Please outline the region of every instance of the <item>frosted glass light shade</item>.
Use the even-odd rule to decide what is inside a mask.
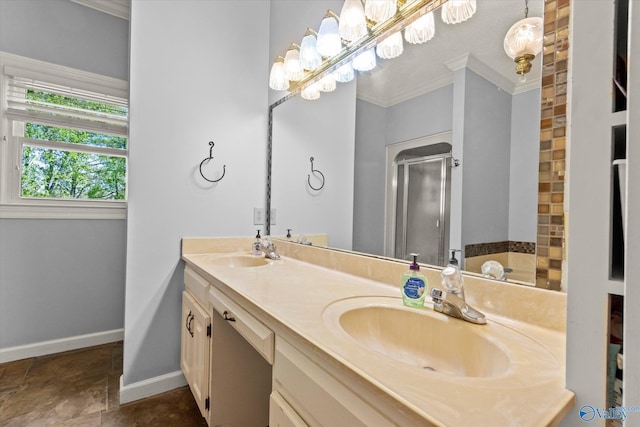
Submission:
[[[433,10],[419,18],[408,26],[405,29],[404,37],[407,42],[413,44],[419,44],[427,42],[435,36],[435,24]]]
[[[364,51],[359,54],[353,59],[352,64],[353,68],[358,71],[369,71],[375,68],[377,64],[374,48],[369,49]]]
[[[378,56],[383,59],[390,59],[395,58],[399,56],[403,53],[403,43],[402,36],[401,32],[396,32],[381,42],[376,46],[376,52]]]
[[[397,10],[397,0],[366,0],[365,5],[365,16],[374,22],[379,22],[384,21],[394,16]]]
[[[361,0],[346,0],[341,11],[339,22],[339,33],[341,38],[347,41],[351,42],[359,39],[367,34],[366,20],[363,6]]]
[[[339,67],[333,74],[336,81],[342,83],[346,83],[351,81],[355,78],[355,73],[351,62],[347,62],[347,63]]]
[[[320,66],[322,62],[322,58],[317,49],[317,41],[316,36],[312,34],[307,34],[302,40],[300,47],[300,64],[303,69],[310,70],[314,70]]]
[[[284,65],[285,76],[288,80],[293,81],[298,81],[302,79],[304,75],[304,71],[300,64],[299,55],[300,54],[299,50],[294,48],[290,48],[287,52],[285,56]]]
[[[276,61],[272,66],[269,81],[269,85],[271,89],[280,91],[289,89],[289,82],[287,78],[286,80],[284,69],[284,63],[281,61]]]
[[[319,99],[320,95],[320,87],[319,83],[314,83],[301,91],[301,97],[306,100],[315,100]]]
[[[465,21],[475,14],[476,10],[476,0],[449,0],[441,6],[442,19],[446,24],[457,24]]]
[[[331,73],[322,78],[319,82],[321,92],[333,92],[336,88],[336,81],[333,75],[333,73]]]
[[[535,55],[541,52],[543,43],[543,19],[539,17],[532,17],[523,19],[517,22],[510,28],[505,37],[504,42],[504,48],[507,55],[513,59],[526,54]]]
[[[342,48],[342,45],[338,29],[338,22],[333,16],[327,16],[322,21],[318,31],[317,42],[316,44],[318,53],[324,57],[331,57],[339,53]]]

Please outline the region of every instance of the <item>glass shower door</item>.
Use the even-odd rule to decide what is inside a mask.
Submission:
[[[395,258],[410,259],[410,253],[419,253],[421,262],[436,265],[443,265],[446,252],[445,244],[446,226],[445,220],[448,215],[447,202],[447,188],[448,176],[447,172],[448,158],[438,156],[434,158],[427,158],[398,161],[397,166],[396,185]]]

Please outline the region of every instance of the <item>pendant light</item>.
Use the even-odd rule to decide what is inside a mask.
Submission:
[[[515,61],[516,65],[516,73],[520,75],[521,82],[526,80],[525,76],[532,68],[531,62],[537,54],[541,52],[543,43],[543,19],[539,17],[528,17],[528,0],[525,0],[525,18],[517,22],[510,28],[505,37],[504,42],[504,49],[507,55]]]
[[[449,0],[441,6],[442,20],[448,24],[457,24],[465,21],[475,14],[476,10],[476,0]]]

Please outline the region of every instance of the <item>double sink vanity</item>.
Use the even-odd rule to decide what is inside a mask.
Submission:
[[[429,301],[422,310],[403,306],[399,289],[400,277],[408,266],[397,261],[282,241],[277,242],[278,261],[250,254],[253,238],[214,238],[210,239],[182,239],[182,257],[186,264],[183,300],[181,367],[204,416],[210,426],[485,426],[555,426],[573,406],[574,394],[565,388],[565,294],[467,276],[465,280],[467,301],[487,315],[487,325],[477,325],[434,311]],[[440,269],[423,268],[430,288],[440,286]]]

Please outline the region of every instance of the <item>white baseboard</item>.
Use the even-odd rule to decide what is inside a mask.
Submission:
[[[0,363],[8,362],[32,357],[36,357],[51,354],[93,346],[124,340],[124,329],[113,330],[64,338],[60,339],[46,341],[30,344],[0,349]]]
[[[123,385],[123,376],[120,377],[120,405],[165,392],[187,385],[187,382],[181,370],[173,372],[131,384],[127,385]]]

